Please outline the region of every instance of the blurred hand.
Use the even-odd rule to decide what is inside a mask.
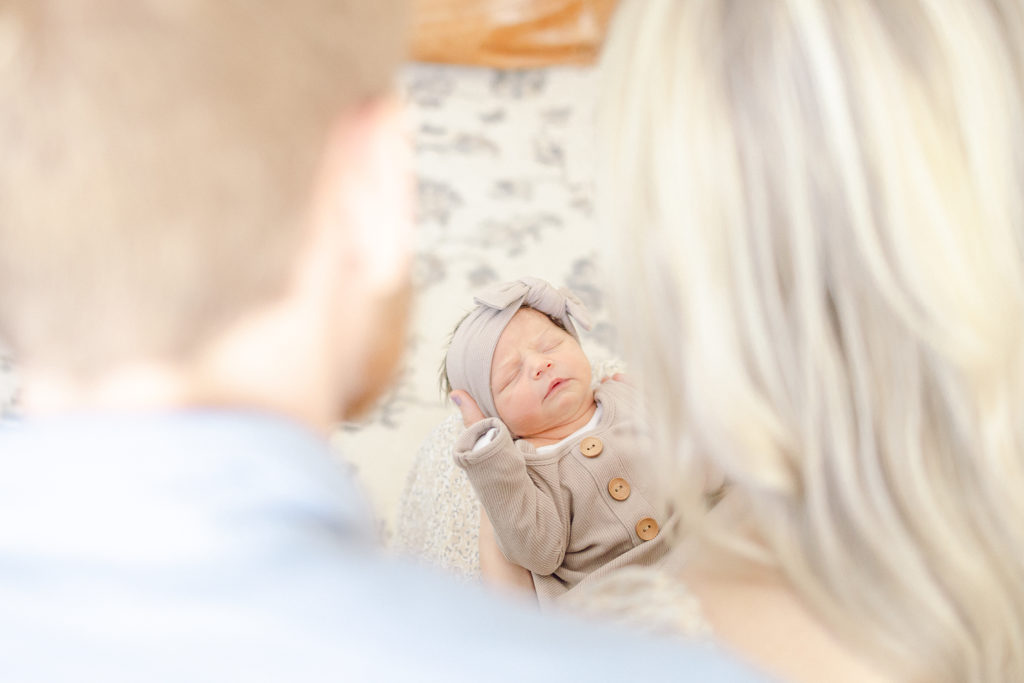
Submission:
[[[622,373],[616,373],[609,377],[605,377],[601,379],[601,384],[611,380],[622,382],[629,384],[630,383],[626,380],[626,376]]]
[[[462,415],[464,426],[468,428],[485,417],[475,401],[468,393],[462,390],[454,390],[448,396],[459,409]]]

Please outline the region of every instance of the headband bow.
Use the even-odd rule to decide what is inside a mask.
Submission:
[[[474,398],[482,412],[489,417],[497,416],[490,388],[490,372],[493,356],[499,337],[520,307],[526,306],[546,314],[559,321],[574,338],[579,339],[574,321],[587,331],[591,328],[590,313],[576,295],[566,288],[557,289],[544,280],[533,277],[524,278],[492,286],[478,293],[473,299],[477,305],[459,325],[454,334],[446,358],[446,371],[452,388],[466,391]]]

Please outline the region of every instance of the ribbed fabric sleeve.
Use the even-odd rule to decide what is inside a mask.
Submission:
[[[569,499],[552,490],[552,481],[557,482],[557,464],[559,453],[547,458],[535,458],[528,470],[526,463],[527,454],[518,448],[505,425],[496,418],[489,418],[472,425],[455,443],[455,460],[460,467],[464,468],[494,527],[499,546],[507,558],[537,574],[552,574],[562,563],[569,534]],[[491,428],[498,428],[497,437],[477,451],[473,450],[475,443]]]

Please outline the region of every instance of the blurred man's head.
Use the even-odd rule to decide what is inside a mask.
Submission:
[[[213,2],[24,0],[5,3],[0,13],[0,272],[0,330],[26,359],[40,358],[84,373],[117,357],[142,352],[173,356],[186,353],[248,304],[282,293],[301,244],[308,238],[310,196],[328,137],[340,117],[387,93],[402,50],[401,3],[391,0],[300,0],[284,3]]]
[[[23,363],[86,379],[118,364],[157,359],[175,364],[189,358],[248,311],[285,296],[301,276],[295,272],[328,222],[351,234],[331,238],[372,282],[359,280],[352,296],[378,293],[398,297],[388,265],[405,218],[394,207],[407,181],[388,158],[398,134],[396,109],[385,102],[403,47],[404,3],[399,0],[295,0],[284,3],[198,2],[183,0],[13,0],[0,5],[0,334],[11,342]],[[378,250],[369,223],[387,239]]]

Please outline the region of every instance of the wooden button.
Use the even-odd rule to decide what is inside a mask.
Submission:
[[[603,450],[603,443],[598,437],[586,437],[581,442],[581,451],[584,456],[593,458],[601,454]]]
[[[650,517],[640,520],[635,527],[638,537],[645,541],[653,540],[659,533],[659,527],[657,521]]]
[[[625,479],[616,477],[609,481],[608,488],[610,494],[612,498],[618,501],[626,500],[629,496],[631,491],[629,483]]]

